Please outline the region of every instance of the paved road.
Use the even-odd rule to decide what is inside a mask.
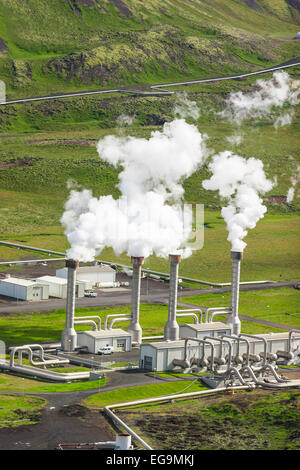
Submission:
[[[64,309],[66,306],[66,299],[55,299],[38,302],[14,301],[3,301],[0,304],[0,314],[5,314],[17,312],[43,312],[52,311],[58,309]],[[84,298],[76,299],[76,307],[80,308],[89,307],[98,307],[124,305],[129,305],[131,302],[131,289],[120,290],[106,292],[102,291],[96,298]],[[152,290],[148,288],[148,294],[145,282],[141,292],[141,303],[154,303],[167,304],[169,296],[168,284],[161,284],[156,288]],[[256,285],[244,285],[240,286],[240,291],[275,289],[287,287],[291,288],[300,282],[278,282],[270,284],[271,283]],[[181,297],[186,297],[210,293],[211,294],[230,292],[230,287],[222,288],[196,289],[190,289],[179,291],[178,300],[180,302]]]
[[[132,87],[133,86],[122,86],[118,88],[102,89],[78,92],[66,93],[36,97],[30,97],[21,99],[9,100],[0,104],[0,106],[8,105],[12,104],[46,100],[51,100],[63,98],[98,94],[117,93],[130,93],[138,95],[157,95],[155,96],[172,94],[174,92],[166,91],[159,91],[159,89],[171,86],[190,85],[200,83],[206,83],[224,80],[241,79],[246,77],[258,75],[274,71],[288,68],[300,65],[300,57],[298,57],[280,64],[276,66],[260,70],[260,71],[224,76],[178,82],[174,82],[158,84],[154,84],[149,86],[144,85]]]

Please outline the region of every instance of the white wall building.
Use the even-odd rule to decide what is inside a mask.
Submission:
[[[77,331],[77,346],[87,346],[88,352],[94,354],[98,352],[101,347],[109,346],[113,346],[115,351],[131,351],[131,335],[123,330],[121,329],[111,329],[113,330],[91,331]]]
[[[67,279],[54,276],[43,276],[38,278],[37,277],[37,282],[49,286],[49,297],[62,298],[64,299],[67,298]],[[77,280],[76,283],[76,288],[75,293],[76,297],[84,297],[85,283],[81,281]]]
[[[95,266],[87,266],[79,267],[76,272],[76,279],[79,281],[86,281],[86,288],[90,288],[91,286],[95,286],[100,283],[114,283],[116,280],[116,271],[108,265],[99,265]],[[65,267],[56,270],[56,276],[62,278],[67,279],[67,268]]]
[[[49,298],[49,286],[40,283],[33,280],[29,280],[12,277],[8,277],[0,280],[0,295],[2,295],[14,298],[18,300],[34,301],[38,301],[45,300]]]

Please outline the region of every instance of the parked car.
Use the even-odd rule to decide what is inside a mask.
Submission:
[[[101,355],[109,355],[114,353],[114,347],[112,346],[105,346],[107,347],[102,347],[98,350],[98,354]]]
[[[93,291],[85,291],[84,296],[87,297],[97,297],[97,293]]]

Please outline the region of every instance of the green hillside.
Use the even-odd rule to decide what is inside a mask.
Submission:
[[[289,59],[297,55],[297,41],[291,40],[299,29],[300,19],[300,2],[296,0],[170,0],[163,2],[155,0],[52,0],[1,0],[0,5],[0,78],[6,82],[8,98],[108,86],[151,83],[185,78],[204,77],[212,74],[249,71],[263,65],[275,64]]]

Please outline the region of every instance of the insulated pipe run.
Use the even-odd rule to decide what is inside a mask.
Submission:
[[[177,299],[178,283],[178,274],[179,264],[181,260],[181,255],[173,254],[169,254],[170,268],[169,294],[168,319],[164,329],[164,336],[166,341],[175,341],[179,339],[179,326],[176,320]]]
[[[232,330],[233,334],[239,335],[241,331],[241,323],[238,315],[239,301],[239,296],[240,274],[240,265],[243,254],[242,252],[235,251],[231,251],[232,265],[232,272],[231,295],[231,302],[232,314],[228,319],[227,323],[232,326]]]
[[[92,320],[76,320],[75,318],[74,323],[74,325],[79,324],[88,324],[93,326],[93,330],[95,331],[99,331],[96,323]]]
[[[113,318],[120,319],[124,317],[129,317],[129,314],[127,313],[125,314],[117,314],[107,315],[105,318],[104,325],[104,329],[106,330],[111,328],[108,325],[108,319]]]
[[[92,315],[94,316],[89,316],[75,317],[75,321],[80,320],[94,320],[96,324],[96,320],[98,324],[97,328],[99,332],[101,329],[101,317]]]
[[[263,360],[263,364],[261,365],[265,366],[266,365],[267,357],[267,340],[264,338],[259,336],[247,334],[243,333],[244,334],[240,334],[240,337],[247,337],[257,339],[263,342],[264,344]]]
[[[210,370],[213,371],[214,365],[215,349],[213,343],[212,343],[206,339],[192,338],[186,338],[185,340],[184,353],[184,361],[187,362],[187,355],[188,351],[187,349],[188,343],[189,341],[193,341],[203,345],[203,350],[201,359],[203,360],[204,359],[205,351],[204,349],[206,344],[210,345],[211,351]]]
[[[141,280],[141,273],[142,265],[144,262],[144,257],[131,257],[131,261],[133,266],[132,279],[131,302],[131,322],[128,328],[127,327],[127,332],[131,334],[131,339],[133,343],[141,344],[142,340],[142,330],[141,326],[139,322],[140,300]]]
[[[116,318],[112,319],[108,326],[108,329],[111,330],[114,324],[114,323],[119,322],[129,321],[132,320],[131,315],[130,317],[118,318]]]
[[[194,319],[194,324],[198,324],[199,322],[198,316],[194,313],[190,313],[192,312],[188,313],[176,313],[176,318],[179,317],[190,317]]]

